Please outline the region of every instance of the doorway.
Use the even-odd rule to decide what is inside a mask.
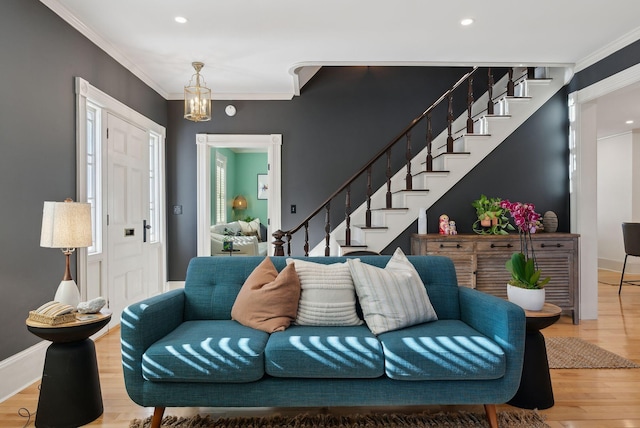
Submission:
[[[256,177],[256,198],[266,198],[267,218],[259,220],[267,227],[267,236],[269,240],[273,232],[281,228],[281,150],[282,138],[281,134],[253,135],[198,134],[196,137],[197,153],[197,256],[211,256],[210,227],[216,223],[216,214],[212,206],[213,201],[212,192],[212,167],[215,167],[215,157],[212,162],[212,150],[232,150],[246,152],[266,152],[267,161],[266,172],[261,178]],[[259,180],[268,191],[267,195],[258,195]],[[266,254],[274,254],[270,247]],[[230,197],[226,197],[227,202]],[[232,197],[236,195],[227,195]]]
[[[107,306],[113,313],[111,325],[119,324],[120,313],[127,305],[164,291],[166,259],[164,193],[164,151],[165,129],[94,87],[81,78],[76,78],[77,110],[77,134],[76,149],[77,181],[76,200],[89,202],[92,208],[93,244],[87,249],[78,249],[77,264],[77,278],[83,300],[90,300],[100,296],[107,300]]]

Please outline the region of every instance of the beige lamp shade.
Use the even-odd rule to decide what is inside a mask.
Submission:
[[[243,210],[247,209],[247,201],[245,197],[241,195],[239,195],[234,198],[232,205],[233,210]]]
[[[64,202],[57,202],[45,201],[44,204],[40,246],[51,248],[75,248],[88,247],[92,245],[91,206],[89,203],[72,202],[70,199]]]

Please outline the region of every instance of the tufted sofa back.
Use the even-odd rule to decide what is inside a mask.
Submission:
[[[185,320],[224,319],[231,319],[231,310],[237,295],[247,277],[263,259],[263,257],[196,257],[191,260],[187,272],[185,284]],[[438,256],[407,256],[415,267],[426,287],[428,295],[437,313],[439,319],[459,319],[460,315],[457,280],[453,263],[449,258]],[[391,256],[359,256],[360,261],[379,267],[384,268]],[[323,264],[342,263],[349,257],[315,257],[302,259]],[[286,257],[271,257],[276,269],[280,272],[286,265]]]

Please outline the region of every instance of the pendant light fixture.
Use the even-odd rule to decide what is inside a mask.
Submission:
[[[193,62],[192,65],[196,72],[192,77],[188,86],[185,86],[184,91],[184,99],[185,103],[184,110],[185,111],[184,118],[195,122],[204,121],[209,121],[211,118],[211,90],[205,86],[206,84],[202,78],[202,85],[201,80],[200,70],[204,67],[204,63],[200,62]],[[195,77],[195,86],[193,83]]]

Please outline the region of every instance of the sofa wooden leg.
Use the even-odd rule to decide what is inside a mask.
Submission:
[[[485,404],[484,407],[488,422],[490,427],[493,428],[499,428],[497,418],[496,404]]]
[[[164,411],[165,411],[165,407],[155,407],[154,412],[151,423],[151,427],[149,428],[160,428],[163,417]]]

